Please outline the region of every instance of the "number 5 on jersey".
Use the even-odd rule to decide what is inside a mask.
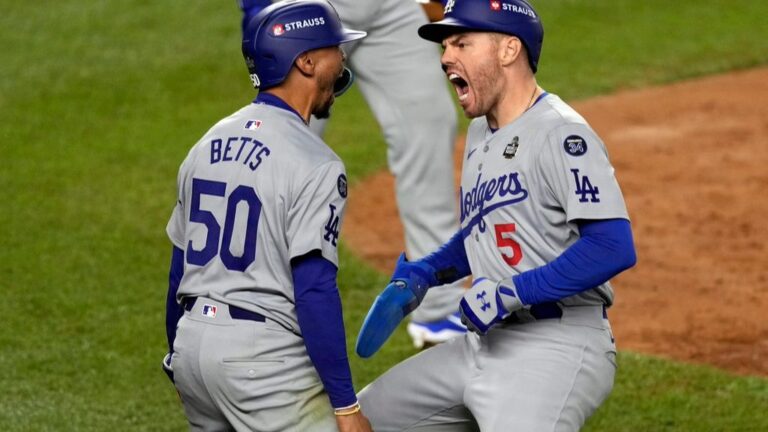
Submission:
[[[495,230],[497,246],[501,253],[503,260],[510,266],[515,266],[521,261],[523,256],[520,244],[512,238],[512,234],[516,231],[516,226],[513,222],[508,224],[498,224],[494,226]],[[509,251],[501,248],[511,248],[511,255],[508,254]]]
[[[241,185],[235,188],[227,198],[227,203],[223,234],[221,232],[221,226],[212,212],[200,208],[201,195],[208,195],[225,198],[227,183],[193,178],[190,214],[189,219],[191,223],[198,223],[204,225],[207,230],[205,246],[197,251],[190,240],[187,246],[186,257],[188,263],[200,266],[204,266],[218,255],[227,269],[235,271],[244,271],[255,259],[257,230],[262,204],[252,187]],[[241,256],[236,256],[230,251],[237,211],[247,207],[246,229]],[[247,205],[241,206],[241,201]]]

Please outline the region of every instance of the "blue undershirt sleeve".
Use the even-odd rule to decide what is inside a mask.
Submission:
[[[460,230],[436,251],[420,260],[435,269],[434,274],[435,277],[428,281],[431,286],[447,284],[461,279],[472,274],[464,246],[463,237]]]
[[[334,264],[322,257],[317,250],[291,261],[295,298],[295,304],[299,325],[301,329],[308,354],[317,371],[334,408],[348,407],[357,401],[352,381],[346,348],[346,339],[342,313],[342,304],[336,283],[337,269]]]
[[[627,219],[610,219],[608,220],[583,220],[578,222],[581,237],[552,262],[512,277],[512,281],[523,304],[530,305],[559,300],[598,286],[636,263],[636,256],[630,224]]]
[[[169,273],[169,283],[166,304],[166,330],[168,346],[168,353],[173,352],[173,345],[175,338],[177,325],[179,320],[183,315],[183,309],[181,305],[177,303],[176,296],[184,270],[184,252],[179,248],[174,246],[173,248]]]

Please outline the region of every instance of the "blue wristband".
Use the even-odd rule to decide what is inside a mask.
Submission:
[[[456,233],[446,243],[433,253],[425,257],[421,260],[428,264],[435,269],[435,285],[442,285],[456,281],[471,274],[471,270],[467,257],[461,230]]]

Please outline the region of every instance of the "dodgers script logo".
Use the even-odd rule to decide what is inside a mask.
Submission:
[[[470,221],[463,230],[465,237],[471,230],[472,226],[476,224],[481,232],[485,231],[486,225],[482,218],[486,214],[498,208],[524,201],[528,196],[528,192],[521,184],[518,178],[519,173],[511,172],[489,180],[483,180],[482,173],[478,175],[475,186],[470,190],[466,192],[461,188],[460,218],[462,225],[467,218],[471,217]],[[498,197],[502,198],[496,202],[492,202]]]

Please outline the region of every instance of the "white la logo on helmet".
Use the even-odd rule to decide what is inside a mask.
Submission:
[[[254,87],[258,88],[260,85],[260,80],[257,74],[253,73],[251,75],[250,73],[250,78]]]
[[[448,0],[445,6],[444,10],[444,14],[446,14],[452,12],[452,10],[455,4],[455,0]]]

